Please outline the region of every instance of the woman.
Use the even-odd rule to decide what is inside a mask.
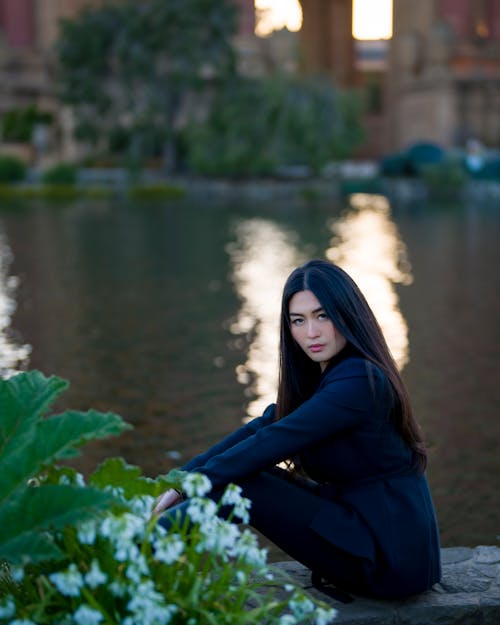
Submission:
[[[427,457],[420,430],[413,416],[407,392],[374,315],[356,284],[342,269],[326,261],[312,260],[293,271],[285,285],[282,300],[280,350],[280,378],[276,405],[269,406],[264,413],[185,465],[184,470],[204,473],[212,482],[215,498],[228,483],[238,483],[252,503],[250,523],[292,557],[338,587],[359,594],[381,597],[400,597],[427,590],[440,579],[439,534],[433,505],[424,473]],[[174,507],[182,512],[182,494],[170,489],[157,500],[156,514]],[[292,473],[274,467],[282,461],[294,462]]]

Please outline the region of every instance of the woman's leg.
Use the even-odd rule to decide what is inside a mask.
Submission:
[[[364,593],[368,591],[366,580],[366,564],[363,560],[337,548],[310,529],[310,524],[323,502],[320,496],[281,476],[283,472],[274,469],[261,473],[240,483],[243,490],[243,495],[252,501],[250,512],[250,524],[290,556],[336,585],[352,592]],[[189,502],[184,502],[168,511],[159,522],[168,529],[175,515],[185,516]],[[219,500],[220,494],[216,492],[211,495],[215,500]]]

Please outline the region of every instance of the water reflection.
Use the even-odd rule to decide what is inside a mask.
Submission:
[[[0,229],[0,376],[5,378],[10,376],[17,372],[21,366],[27,362],[31,349],[29,345],[20,345],[9,336],[9,330],[11,319],[16,307],[16,303],[13,295],[18,283],[17,277],[8,275],[8,268],[12,260],[12,254],[4,234]]]
[[[241,301],[241,307],[238,315],[231,325],[231,332],[236,335],[246,335],[250,340],[246,362],[235,369],[239,383],[247,385],[247,392],[253,399],[248,403],[247,411],[249,418],[259,416],[267,405],[275,400],[276,396],[278,369],[279,319],[281,292],[286,279],[293,268],[305,260],[296,249],[297,238],[295,233],[287,231],[271,220],[254,218],[239,221],[235,228],[236,241],[227,246],[232,266],[232,279]]]
[[[396,283],[407,285],[412,283],[411,269],[406,252],[406,248],[391,217],[389,201],[384,196],[365,194],[351,195],[349,210],[339,219],[332,221],[329,226],[334,235],[326,256],[347,271],[357,283],[365,295],[381,326],[389,346],[399,368],[402,369],[409,360],[408,331],[407,324],[399,308],[399,300],[394,287]]]

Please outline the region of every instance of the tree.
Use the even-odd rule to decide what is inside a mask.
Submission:
[[[182,123],[181,116],[186,110],[195,93],[205,91],[234,73],[235,58],[231,43],[236,21],[236,6],[229,0],[126,0],[117,4],[109,4],[97,9],[85,9],[77,20],[63,20],[57,46],[59,83],[61,99],[73,108],[77,120],[76,137],[94,145],[109,148],[110,142],[125,148],[132,162],[138,164],[147,156],[160,149],[167,164],[174,167],[176,132]]]
[[[204,174],[215,175],[226,174],[235,176],[248,175],[272,175],[284,166],[306,166],[311,173],[319,173],[328,162],[349,157],[362,141],[364,133],[361,121],[362,102],[356,93],[341,90],[325,79],[274,75],[264,80],[242,79],[234,81],[218,93],[207,119],[191,126],[185,131],[189,163],[194,170]]]

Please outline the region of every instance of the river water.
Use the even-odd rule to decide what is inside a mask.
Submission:
[[[382,196],[355,194],[341,201],[304,202],[178,201],[146,203],[82,200],[56,207],[40,200],[0,208],[0,365],[7,375],[18,369],[36,369],[68,379],[72,385],[55,407],[115,411],[135,427],[131,433],[89,445],[77,466],[87,473],[106,457],[120,455],[153,476],[178,465],[241,424],[243,419],[257,415],[275,397],[279,298],[284,279],[293,267],[310,257],[328,257],[347,269],[360,285],[376,313],[407,383],[430,448],[428,475],[436,505],[443,546],[494,544],[500,531],[499,481],[500,469],[500,207],[492,202],[442,204],[416,203],[399,205]]]

